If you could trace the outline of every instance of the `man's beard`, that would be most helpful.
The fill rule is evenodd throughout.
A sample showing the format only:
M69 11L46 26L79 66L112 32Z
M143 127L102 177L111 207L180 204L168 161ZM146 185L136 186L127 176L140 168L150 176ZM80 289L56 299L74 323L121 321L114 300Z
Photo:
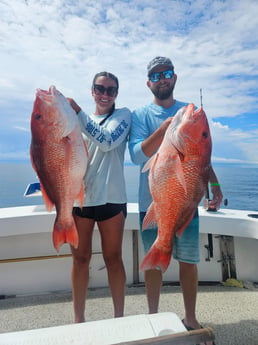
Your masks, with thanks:
M172 94L174 87L174 85L170 86L172 87L164 88L156 88L151 89L151 90L155 97L159 99L160 100L165 100L169 98Z

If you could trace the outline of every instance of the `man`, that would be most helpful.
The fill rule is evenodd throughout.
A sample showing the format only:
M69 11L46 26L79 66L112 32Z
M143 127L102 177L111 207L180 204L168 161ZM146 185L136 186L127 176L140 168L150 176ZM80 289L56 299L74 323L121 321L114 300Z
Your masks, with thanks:
M178 76L174 73L174 67L170 59L165 57L155 57L148 65L147 69L148 77L147 86L155 96L153 102L134 111L132 115L132 122L129 143L129 149L132 161L136 164L139 164L141 169L149 158L157 151L163 139L166 130L170 123L172 118L180 108L188 104L174 99L173 94L175 84ZM199 219L198 209L192 221L188 226L180 239L175 236L173 250L173 257L179 261L179 277L184 299L185 315L183 322L188 329L197 329L201 327L196 318L195 312L198 283L197 263L199 262ZM145 271L145 282L149 313L158 313L160 291L162 284L162 270L154 269ZM148 207L152 200L148 183L148 173L140 173L139 198L140 222L140 227L142 230L142 223ZM211 167L209 182L212 183L211 190L213 194L213 199L210 203L210 208L218 208L222 200L223 196L215 174ZM157 229L149 229L141 233L145 253L147 252L157 237Z

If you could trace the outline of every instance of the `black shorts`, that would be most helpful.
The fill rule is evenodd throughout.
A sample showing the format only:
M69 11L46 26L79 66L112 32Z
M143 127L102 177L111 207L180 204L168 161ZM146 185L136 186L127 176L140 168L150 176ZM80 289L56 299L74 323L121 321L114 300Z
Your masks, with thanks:
M73 210L73 214L80 217L85 218L93 219L96 221L103 221L111 218L115 216L121 212L121 210L126 218L127 214L127 207L126 203L122 204L106 203L108 204L96 206L83 207L82 209L79 207L74 207Z

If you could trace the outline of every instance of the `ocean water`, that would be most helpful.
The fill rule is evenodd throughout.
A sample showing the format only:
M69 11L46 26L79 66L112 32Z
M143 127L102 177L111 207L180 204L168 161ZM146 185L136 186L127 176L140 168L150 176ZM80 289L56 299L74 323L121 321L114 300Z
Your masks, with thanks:
M39 181L32 167L30 162L25 161L13 162L12 161L6 162L0 162L0 208L9 207L31 205L38 205L43 204L43 200L41 196L36 196L24 197L24 193L28 184ZM125 166L125 174L128 199L128 202L137 202L138 187L139 167L130 164Z
M245 164L215 164L213 166L221 184L224 197L228 202L227 207L222 203L221 208L239 209L246 210L258 211L258 166ZM42 196L32 197L25 197L23 196L28 183L37 182L37 177L29 162L0 162L0 208L7 207L30 205L36 205L43 204ZM127 191L128 202L137 202L139 171L139 167L129 163L125 163L125 175Z

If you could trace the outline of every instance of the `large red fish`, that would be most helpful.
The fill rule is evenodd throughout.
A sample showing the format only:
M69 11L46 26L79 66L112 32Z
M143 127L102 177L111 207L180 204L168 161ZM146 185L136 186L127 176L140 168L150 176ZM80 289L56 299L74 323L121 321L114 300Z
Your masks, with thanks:
M212 145L208 122L205 113L201 107L196 111L193 104L189 104L188 106L181 108L173 118L170 125L167 129L161 145L157 152L146 164L143 171L150 169L149 174L149 185L153 201L149 207L143 223L143 229L151 228L155 223L158 227L158 235L155 241L143 260L140 266L140 270L156 269L158 266L164 273L170 263L173 245L173 239L175 235L180 236L192 219L197 207L203 196L206 190L209 178L211 149Z
M58 252L63 243L67 242L76 247L78 246L78 235L72 214L72 210L75 199L82 207L84 199L84 187L83 178L86 171L88 159L87 149L83 140L78 120L76 114L64 96L52 85L48 91L37 89L31 119L31 131L32 137L30 151L32 165L36 172L39 178L43 197L47 210L51 211L55 205L57 215L55 220L53 232L53 244Z

